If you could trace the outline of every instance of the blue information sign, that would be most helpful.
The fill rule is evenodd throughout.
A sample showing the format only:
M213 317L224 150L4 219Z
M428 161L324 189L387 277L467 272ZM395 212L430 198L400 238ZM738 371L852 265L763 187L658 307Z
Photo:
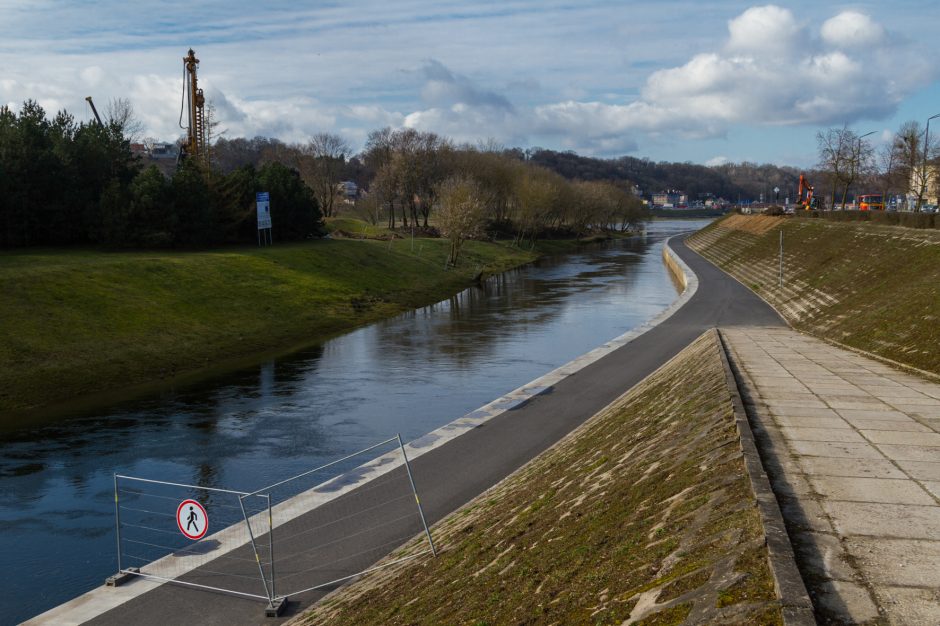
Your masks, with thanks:
M256 194L257 214L257 226L258 230L268 229L272 228L272 224L270 210L270 205L269 192L259 192Z

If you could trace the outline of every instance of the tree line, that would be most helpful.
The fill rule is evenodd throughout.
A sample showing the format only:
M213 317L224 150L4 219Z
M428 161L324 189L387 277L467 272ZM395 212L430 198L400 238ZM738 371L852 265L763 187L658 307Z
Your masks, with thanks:
M519 149L507 149L492 142L459 145L435 133L415 130L383 128L370 133L363 151L352 156L348 143L338 135L318 132L308 142L289 144L268 137L219 139L213 149L213 164L223 171L272 160L290 164L314 192L325 216L332 217L342 199L336 190L341 181L351 180L367 192L351 207L344 203L343 211L390 229L417 229L428 232L449 230L445 216L455 216L442 189L454 190L454 179L459 179L462 191L472 190L478 201L460 203L466 207L479 205L477 227L460 229L480 235L486 233L515 238L517 243L530 242L542 234L583 235L592 230L624 230L647 218L641 200L632 193L633 185L625 179L572 180L530 158Z
M0 108L0 244L5 247L46 245L97 244L112 247L159 247L202 246L255 240L254 200L256 191L270 191L272 204L277 207L276 226L279 238L295 239L322 234L322 218L315 197L294 169L275 161L239 167L226 173L211 170L196 160L183 162L169 179L154 166L144 168L141 159L133 154L125 130L136 121L124 110L99 123L77 123L72 115L60 111L50 121L39 104L28 100L17 114L5 106Z
M827 208L844 208L853 192L880 193L884 199L898 195L904 196L907 210L919 212L927 202L931 190L936 196L937 171L940 166L940 140L928 137L927 130L916 121L907 121L886 141L877 148L867 137L873 133L861 135L847 126L826 129L817 133L817 144L819 160L818 171L826 182L825 195L818 194Z
M324 233L322 218L334 216L342 202L343 210L391 229L418 229L451 237L454 263L464 239L485 236L511 237L520 245L546 235L582 236L597 230L625 230L648 217L630 182L622 179L571 180L514 149L508 150L494 144L458 145L436 133L386 128L371 132L364 150L355 156L340 136L321 132L304 143L288 144L271 138L218 138L210 150L211 161L183 161L168 177L132 153L127 133L140 131L132 111L125 104L101 124L78 122L64 110L49 120L39 104L28 100L17 114L4 106L0 110L0 242L4 246L98 244L113 247L188 247L254 241L256 230L254 198L257 191L269 191L275 228L279 239L299 239ZM345 179L356 180L366 192L350 207L337 185Z

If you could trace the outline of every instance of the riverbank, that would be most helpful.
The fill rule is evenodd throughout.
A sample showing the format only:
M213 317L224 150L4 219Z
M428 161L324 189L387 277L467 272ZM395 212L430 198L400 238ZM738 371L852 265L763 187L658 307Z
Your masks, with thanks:
M325 598L297 623L411 624L419 622L493 624L535 620L547 623L612 623L675 624L685 620L777 624L783 619L769 568L763 528L739 448L731 400L714 332L708 332L659 370L537 458L436 525L433 530L439 557L408 562L379 570ZM386 558L391 561L412 548L407 545Z
M940 297L940 283L937 279L940 266L940 232L863 222L845 222L760 216L733 215L714 223L687 239L688 246L742 282L775 307L794 328L893 362L934 374L940 374L940 313L936 310ZM779 282L780 234L783 233L784 254L783 285Z
M531 262L542 254L572 251L580 244L574 241L551 241L524 251L505 243L467 242L458 268L444 269L448 241L428 238L379 241L320 240L258 248L223 249L204 252L106 252L87 250L27 250L0 254L0 324L5 330L0 339L0 411L5 426L44 407L103 394L144 392L152 387L235 367L266 353L283 352L395 314L442 300L470 285L478 276L498 273Z

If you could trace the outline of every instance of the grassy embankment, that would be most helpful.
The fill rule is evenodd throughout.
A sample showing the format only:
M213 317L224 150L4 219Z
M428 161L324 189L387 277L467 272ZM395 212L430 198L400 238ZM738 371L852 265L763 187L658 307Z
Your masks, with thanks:
M378 570L327 597L298 622L305 624L463 624L479 626L502 624L622 624L626 619L639 624L717 623L782 624L768 563L763 531L742 460L728 392L714 332L707 333L660 370L526 466L433 527L439 557L423 558ZM419 538L386 558L392 560L426 546Z
M522 251L507 244L467 242L458 269L443 269L449 242L439 239L360 241L327 240L275 245L266 249L244 248L196 252L106 252L83 250L46 251L34 250L0 253L0 414L12 419L25 411L90 394L178 377L189 372L224 368L264 352L289 349L418 306L441 300L469 285L479 272L497 272L532 261L541 253L575 248L576 242L557 243Z
M922 370L940 375L940 232L863 222L840 222L811 219L734 215L714 223L688 239L689 246L741 281L777 308L795 328ZM784 232L784 286L779 286L779 232Z

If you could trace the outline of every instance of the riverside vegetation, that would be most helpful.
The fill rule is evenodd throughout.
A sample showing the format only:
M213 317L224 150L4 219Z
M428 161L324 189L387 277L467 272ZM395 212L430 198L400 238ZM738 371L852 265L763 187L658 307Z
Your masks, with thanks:
M433 527L438 556L407 561L371 573L325 598L295 624L464 624L478 626L502 624L638 624L721 623L782 624L782 616L768 564L764 533L745 469L715 331L709 331L656 372L547 451ZM423 535L385 558L390 562L427 547Z
M770 302L795 328L918 369L940 375L940 325L938 269L940 265L940 230L907 228L866 222L834 221L804 217L792 218L734 215L715 222L688 239L688 245ZM782 231L784 244L784 283L779 285L779 238Z
M444 269L451 244L435 237L412 242L401 238L382 241L323 240L284 244L262 249L243 248L196 252L111 252L40 249L0 253L0 327L4 328L0 341L0 412L20 411L91 393L167 378L231 360L318 339L422 305L439 301L467 286L481 273L495 273L532 261L544 250L574 249L575 243L552 242L544 248L523 249L504 243L466 242L459 267Z

